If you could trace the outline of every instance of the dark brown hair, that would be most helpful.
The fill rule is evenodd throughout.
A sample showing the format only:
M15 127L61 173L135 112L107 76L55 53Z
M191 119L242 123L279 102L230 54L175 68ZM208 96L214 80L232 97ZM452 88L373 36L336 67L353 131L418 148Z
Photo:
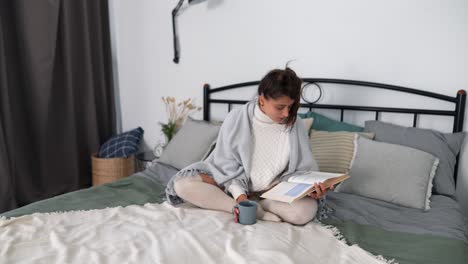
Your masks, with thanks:
M275 69L266 74L260 82L258 89L258 96L263 95L267 99L276 99L283 96L287 96L291 98L294 102L290 109L289 114L284 123L291 128L294 124L297 117L297 112L299 108L300 104L300 97L301 93L302 81L296 74L293 70L286 66L285 70L279 69Z

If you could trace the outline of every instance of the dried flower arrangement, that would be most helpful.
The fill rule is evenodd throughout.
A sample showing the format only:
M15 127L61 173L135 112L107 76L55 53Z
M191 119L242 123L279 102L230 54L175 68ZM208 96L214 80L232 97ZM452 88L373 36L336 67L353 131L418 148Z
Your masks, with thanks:
M177 103L175 97L162 97L162 101L164 102L168 116L168 123L160 123L163 133L166 137L168 143L185 121L188 115L193 112L200 111L201 107L195 106L191 98L185 100L181 102Z

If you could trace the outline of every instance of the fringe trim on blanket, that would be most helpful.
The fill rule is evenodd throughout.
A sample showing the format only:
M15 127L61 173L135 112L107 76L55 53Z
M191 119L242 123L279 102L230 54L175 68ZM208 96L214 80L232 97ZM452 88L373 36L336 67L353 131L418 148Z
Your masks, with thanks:
M107 207L103 208L93 209L88 209L72 210L62 211L42 212L36 212L34 213L17 216L11 217L0 216L0 221L6 221L15 219L27 216L38 216L42 215L49 216L55 216L60 215L65 213L69 214L84 213L88 213L102 210L107 209L123 208L133 206L141 206L146 207L147 205L154 204L160 204L158 203L146 203L143 205L138 205L132 204L124 206ZM0 225L1 227L1 222Z
M187 177L192 177L198 174L203 173L207 173L203 171L195 169L185 169L187 170L182 170L177 173L169 182L166 187L165 192L165 197L164 201L166 201L174 205L179 204L184 202L183 198L178 197L174 189L174 183L182 178Z
M335 238L342 242L346 244L349 244L341 233L338 228L332 225L328 225L324 224L317 219L315 219L312 221L320 225L331 231ZM388 264L398 264L398 262L394 259L386 259L384 256L380 255L375 255L371 253L364 249L363 250L376 259L384 262ZM356 246L362 249L358 244L353 244Z
M320 221L321 221L328 218L328 214L333 213L333 209L327 205L326 200L326 196L323 196L325 197L319 199L318 204L318 210L316 214L316 218Z
M6 221L27 216L36 216L40 215L51 216L56 216L65 213L69 214L84 213L91 213L96 211L100 211L106 209L110 209L123 208L135 206L142 207L146 207L150 205L157 204L161 205L164 202L158 203L152 203L148 202L142 205L131 204L124 206L120 206L122 205L111 207L113 206L108 206L103 208L93 209L85 209L61 211L43 212L36 212L31 214L27 214L13 217L10 217L0 216L0 221Z
M436 158L433 164L433 166L430 175L426 192L425 207L425 209L426 211L430 209L430 199L432 192L433 184L433 180L435 176L437 168L438 168L440 159Z

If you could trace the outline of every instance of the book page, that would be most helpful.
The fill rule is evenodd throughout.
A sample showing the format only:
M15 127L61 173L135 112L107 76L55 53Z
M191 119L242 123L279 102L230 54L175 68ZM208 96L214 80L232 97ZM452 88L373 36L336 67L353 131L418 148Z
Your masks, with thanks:
M261 197L276 200L290 203L297 198L302 196L309 191L312 186L309 184L296 183L288 182L282 182L277 185L272 189L262 195Z
M304 173L291 176L288 180L288 182L300 183L311 184L322 182L330 178L338 177L344 175L340 173L330 173L314 171Z
M291 182L292 175L287 181L281 182L268 191L261 195L262 198L270 199L283 202L291 203L296 200L300 199L309 193L315 191L314 188L313 183L318 182L323 182L324 188L329 188L334 185L345 180L351 176L347 175L331 173L313 172L314 173L309 172L306 174L294 175L293 180L298 182ZM306 182L313 182L311 183L303 183ZM303 181L302 183L299 181Z

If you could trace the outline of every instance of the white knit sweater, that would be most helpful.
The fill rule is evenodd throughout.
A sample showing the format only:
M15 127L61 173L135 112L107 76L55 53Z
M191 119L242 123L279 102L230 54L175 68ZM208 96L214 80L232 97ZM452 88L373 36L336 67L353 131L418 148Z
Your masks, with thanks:
M282 173L288 164L290 151L289 132L285 125L277 124L261 111L259 107L255 106L254 112L252 138L253 147L252 150L249 191L255 192L264 190L269 187L276 177ZM242 194L245 194L244 190L239 186L235 184L230 184L229 191L235 199Z

